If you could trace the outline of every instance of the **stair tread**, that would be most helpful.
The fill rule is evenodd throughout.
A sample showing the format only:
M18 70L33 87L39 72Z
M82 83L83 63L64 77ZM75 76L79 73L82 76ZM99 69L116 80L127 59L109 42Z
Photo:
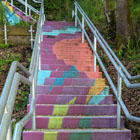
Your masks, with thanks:
M88 131L92 131L90 132L96 131L97 132L98 131L103 132L107 132L110 131L108 132L113 131L111 132L115 131L118 132L125 131L130 132L130 130L125 128L123 128L120 130L113 128L109 129L111 128L104 128L106 129L102 128L104 129L100 128L102 129L92 128L88 129L90 128L85 128L83 129L58 129L60 130L56 129L42 129L30 130L26 130L23 132L34 132L41 131L39 132L45 131L49 132L62 131L77 131L75 132L80 131L84 131L82 132Z
M46 115L47 116L41 115L36 115L36 117L49 118L61 118L59 117L68 118L73 118L71 119L78 118L117 118L117 116L113 115L103 115L89 116L91 115L87 116L82 115L72 116L60 116L62 115L58 116L56 116L50 115L52 116ZM122 115L121 118L124 118Z
M90 104L83 104L85 105L77 104L69 104L71 105L63 104L52 104L54 105L50 104L36 104L36 106L58 106L62 107L69 106L74 106L74 107L78 106L76 107L81 106L88 107L89 106L93 106L98 107L98 106L102 107L107 106L118 106L115 104L108 104L110 105L106 104L101 105L97 104L94 105ZM30 105L29 103L28 106Z

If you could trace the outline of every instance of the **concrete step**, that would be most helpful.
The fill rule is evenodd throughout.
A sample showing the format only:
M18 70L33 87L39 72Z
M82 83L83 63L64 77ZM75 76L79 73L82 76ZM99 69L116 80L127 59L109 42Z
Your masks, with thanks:
M72 78L45 78L44 86L45 85L54 85L69 86L105 86L105 79L97 79L83 78L74 78L76 79ZM42 77L40 80L42 79L43 81L44 79L44 77Z
M93 67L93 63L94 64L92 60L90 61L85 61L87 60L83 61L79 60L80 61L73 59L75 60L71 59L67 59L61 60L63 59L59 60L61 59L51 59L41 58L41 64L52 64L56 65L54 64L65 65L74 65L75 66L76 65L85 66L85 65Z
M52 130L46 131L48 130L40 131L42 130L30 131L24 131L23 134L23 140L57 140L55 139L60 140L131 140L131 131L126 129L119 130L115 129L67 129L69 130L63 129L59 129L61 130Z
M109 87L107 86L57 86L53 85L49 86L47 85L43 85L41 86L37 86L36 91L37 94L58 94L73 95L101 95L99 94L104 95L108 95L109 93ZM37 84L40 85L39 81Z
M57 58L56 55L52 54L45 53L47 54L41 54L41 58L45 58L49 59L47 58L52 59L57 59L55 58L60 59L77 59L81 60L81 61L85 59L92 60L93 60L93 56L87 54L85 55L86 54L78 55L73 54L69 55L71 54L68 55L64 54L66 55L61 54L57 55Z
M117 107L117 106L113 104L107 105L60 105L54 104L56 105L48 104L36 104L36 115L47 116L47 115L60 116L81 116L79 115L84 116L100 116L104 115L105 117L105 115L109 116L112 115L116 115ZM29 112L30 106L29 104L27 107L27 112Z
M46 21L45 20L44 25L48 26L49 25L59 26L60 25L65 25L69 26L71 26L69 25L74 26L74 22L70 22L62 21Z
M89 48L91 47L80 46L80 47L73 46L72 48L72 46L68 46L66 50L65 47L66 46L61 46L61 45L58 47L54 49L57 51L63 51L61 50L65 49L65 51L73 51L71 50L76 51L80 51L78 50L83 51L93 51ZM53 51L54 53L54 50L52 46L51 45L46 47L41 47L41 50L43 50L47 49L49 53L50 52Z
M72 66L74 65L65 65L67 64L63 65L55 64L56 65L52 64L41 64L41 70L48 70L63 71L72 71L74 70L70 68L74 67L76 67L74 68L78 71L85 72L93 72L93 66L89 66L85 65L84 66L78 65ZM97 71L99 71L99 67L98 66L96 67Z
M53 38L48 38L45 36L43 36L43 41L51 41L56 42L61 40L62 39L64 38L57 37ZM78 42L77 41L81 43L82 39L81 41L81 37L77 37L79 38L69 39L64 39L66 41L71 43L71 41L72 41L76 42L74 41ZM87 42L86 40L85 42Z
M70 39L77 38L82 36L82 33L80 32L76 32L75 34L71 34L67 33L66 35L66 33L62 33L58 35L52 35L54 34L50 35L47 35L43 34L43 36L46 36L48 38L60 37L66 39ZM45 32L44 31L44 33L45 33Z
M97 104L95 105L100 104L107 104L105 105L113 104L112 95L64 95L66 96L62 95L58 95L54 94L53 95L47 94L49 95L45 94L37 94L36 97L36 104L72 104L70 105L75 104L90 104L88 105ZM31 100L31 94L29 97L29 100L30 98L29 103Z
M67 55L76 55L80 57L84 57L92 55L91 56L94 54L90 51L75 51L67 52L69 51L59 52L51 52L53 53L43 50L41 50L41 55L46 55L47 54L51 55L56 54L56 56L60 55L64 55L62 56Z
M70 48L64 48L64 49L60 47L56 47L54 50L54 48L50 49L47 49L41 48L40 53L54 53L55 54L60 53L64 54L62 53L67 53L68 54L73 52L78 53L76 52L80 53L79 52L87 53L91 53L92 56L93 52L89 49L84 49L81 47L82 48L78 50L76 47L72 49Z
M77 129L94 128L112 128L116 128L117 124L117 120L116 116L37 116L36 119L36 128L39 129L49 129ZM31 129L32 127L32 120L31 120L27 123L26 128L27 129ZM121 121L121 128L124 128L124 120L122 116Z
M41 43L41 48L42 46L53 45L54 44L58 46L56 47L68 45L69 46L84 46L82 47L86 46L85 47L87 46L88 48L88 43L84 43L84 44L77 42L50 42L48 45L48 43L44 41L42 42Z
M79 72L74 69L74 71L56 71L42 70L38 72L38 77L41 78L41 77L48 78L94 78L92 79L98 78L102 78L102 73L100 72Z

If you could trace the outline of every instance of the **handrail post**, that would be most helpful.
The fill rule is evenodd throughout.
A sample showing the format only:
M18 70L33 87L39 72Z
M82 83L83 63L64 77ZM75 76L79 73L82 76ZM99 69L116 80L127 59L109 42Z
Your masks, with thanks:
M84 30L83 32L84 28L84 17L82 15L82 43L84 43Z
M117 102L117 129L120 129L121 127L121 107L118 101ZM122 79L118 73L118 83L117 83L118 85L117 89L118 91L117 94L118 92L117 96L118 94L117 98L121 98L121 94L122 84ZM121 66L120 69L121 71Z
M95 36L94 35L93 33L94 39L94 49L95 53L97 49L97 40ZM94 61L93 71L96 72L96 59L97 59L95 54L94 53L94 57L93 60L94 58L93 63Z
M35 104L34 107L32 119L32 129L35 130L36 128L36 110L35 112L36 108L35 110ZM35 85L35 81L33 76L32 89L32 99L35 101L36 94L35 96L36 92L35 94L35 87L36 89Z
M7 43L7 39L8 41L7 36L7 26L5 22L4 27L4 31L3 29L4 33L4 39L6 45Z
M11 4L13 7L13 0L11 0Z
M75 27L77 27L77 6L75 4Z
M31 37L30 42L31 40L31 49L33 49L33 41L34 41L33 37L33 33L34 31L32 25L30 25L30 30L29 30Z
M28 14L28 9L27 4L27 0L25 0L25 11L26 17Z
M29 15L31 18L31 9L29 9Z
M9 125L9 126L7 134L6 140L12 140L12 120Z

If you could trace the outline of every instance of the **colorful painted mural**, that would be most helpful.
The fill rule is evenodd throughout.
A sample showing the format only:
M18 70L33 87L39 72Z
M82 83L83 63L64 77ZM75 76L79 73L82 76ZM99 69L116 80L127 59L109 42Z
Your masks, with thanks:
M109 87L105 83L105 79L102 78L102 74L99 70L99 68L97 65L97 71L93 73L93 54L86 40L82 45L81 40L81 29L77 27L74 27L74 23L66 22L60 22L46 21L43 27L43 40L41 44L40 53L40 69L38 73L38 77L36 91L36 124L37 130L33 131L28 129L32 128L32 120L30 120L26 126L28 131L24 131L23 136L23 140L90 140L96 140L94 139L103 140L111 140L130 139L130 132L123 130L123 134L121 130L116 130L116 117L117 107L113 104L112 95L109 95ZM124 128L124 120L125 119L121 118L121 128ZM30 103L27 108L27 112L29 113ZM30 102L31 100L31 94L30 96Z
M10 25L14 25L21 22L21 21L30 22L31 21L30 17L28 17L21 11L14 6L10 6L12 5L10 3L5 1L1 1L1 2L3 5L4 6L4 10L5 16L7 20Z

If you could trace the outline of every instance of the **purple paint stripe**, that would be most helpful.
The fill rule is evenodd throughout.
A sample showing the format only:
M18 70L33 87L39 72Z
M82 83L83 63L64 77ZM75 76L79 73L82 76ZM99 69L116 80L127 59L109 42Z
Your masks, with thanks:
M62 124L61 128L66 129L72 129L83 128L81 129L88 128L116 128L117 122L117 118L111 116L107 117L97 117L99 116L95 117L73 117L69 116L65 117L65 115L62 120ZM36 125L37 129L48 129L48 127L49 117L37 116L36 121ZM31 120L27 123L26 128L27 129L32 128L32 122ZM121 128L124 128L124 120L125 119L121 118ZM61 117L52 117L54 122L59 121L57 120ZM54 123L53 128L57 128L57 123L56 124L56 126L55 123ZM80 122L80 120L83 125L79 125ZM86 122L90 122L89 124Z
M106 115L116 115L116 105L109 105L111 106L107 105L69 105L68 111L66 115L70 116L71 115L75 115L73 116L80 115L101 115L99 116ZM37 103L36 108L36 115L52 115L53 110L54 106L55 105L38 105ZM64 107L65 109L65 105L63 106L61 105L60 107L59 105L60 111L58 109L57 115L61 115L62 114L61 111ZM29 113L29 105L26 107L28 107L27 110Z
M74 103L75 104L84 104L86 103L87 95L67 95L67 96L62 95L58 95L52 94L54 95L41 94L37 94L36 99L36 104L65 104L67 103L76 97L76 99ZM100 105L103 104L101 105L106 104L113 104L112 95L108 95L110 96L105 96L105 98L99 103ZM31 102L31 94L29 97L29 102ZM93 97L89 95L88 95L89 97ZM99 96L97 95L92 95L95 96Z
M33 132L29 131L30 132L27 131L23 133L23 140L44 140L44 132L38 131L31 131Z

